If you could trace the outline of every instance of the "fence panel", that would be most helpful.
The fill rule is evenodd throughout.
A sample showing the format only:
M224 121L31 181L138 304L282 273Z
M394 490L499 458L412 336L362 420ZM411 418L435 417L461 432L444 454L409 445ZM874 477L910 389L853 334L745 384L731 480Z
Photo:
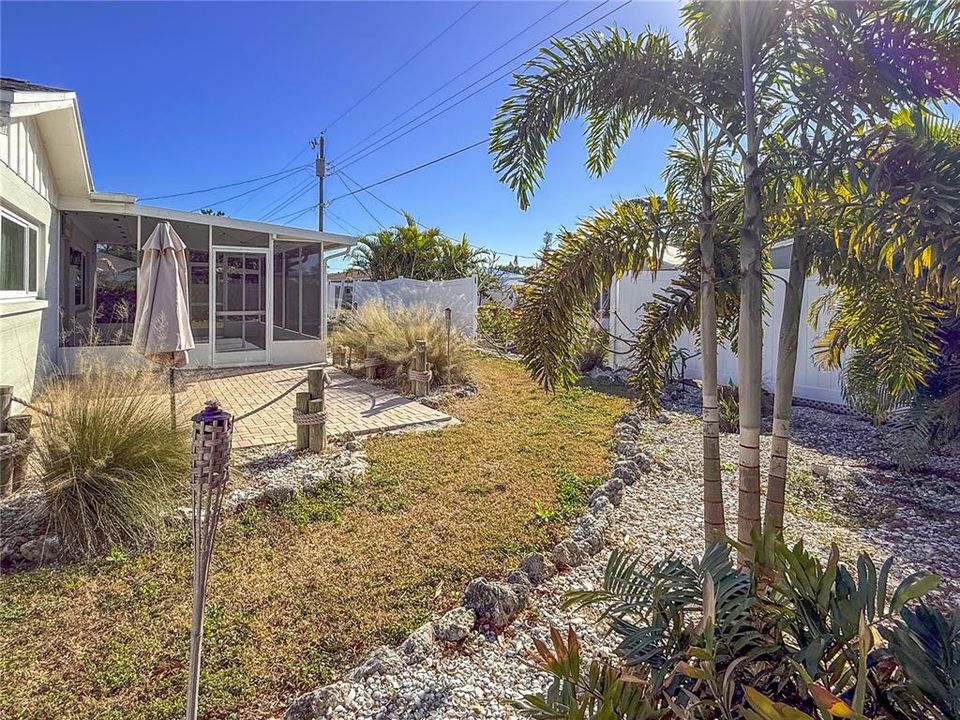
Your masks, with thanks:
M825 327L812 327L808 320L809 310L813 302L827 292L814 278L808 278L805 285L801 327L799 335L795 395L800 398L837 403L843 402L838 371L826 371L819 368L813 360L813 345ZM611 333L616 336L627 337L635 331L641 322L641 307L679 275L678 271L660 271L655 275L648 270L613 281L611 288ZM773 391L777 358L777 349L787 270L773 270L770 277L769 312L764 319L763 356L763 383L766 390ZM684 332L674 345L696 356L687 361L687 377L698 379L702 377L702 368L697 339L692 333ZM737 358L728 346L722 346L718 354L718 378L721 383L735 382L737 377ZM629 367L631 362L624 342L615 339L612 344L611 365L615 367Z
M418 305L434 308L441 314L445 308L450 308L453 325L464 335L470 338L476 338L477 321L478 287L475 276L443 281L425 281L402 278L386 281L355 281L353 288L353 302L358 307L369 301L382 301L386 305L397 305L411 308Z

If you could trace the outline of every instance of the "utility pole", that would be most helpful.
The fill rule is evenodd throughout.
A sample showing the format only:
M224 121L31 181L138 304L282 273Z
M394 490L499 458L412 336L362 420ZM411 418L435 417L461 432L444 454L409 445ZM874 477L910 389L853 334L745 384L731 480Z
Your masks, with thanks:
M326 141L322 132L319 137L311 141L311 145L317 152L315 164L315 172L318 179L318 230L322 232L324 229L324 182L326 171L324 146Z

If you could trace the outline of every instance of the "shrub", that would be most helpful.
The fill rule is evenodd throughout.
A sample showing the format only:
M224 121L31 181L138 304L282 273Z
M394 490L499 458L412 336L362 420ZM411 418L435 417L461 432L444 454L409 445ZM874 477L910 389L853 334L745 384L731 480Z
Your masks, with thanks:
M452 383L462 382L468 379L469 343L454 327L451 334L450 359L447 358L447 331L443 312L423 305L413 307L387 306L380 302L369 302L361 306L346 318L343 325L332 337L332 344L350 346L354 359L363 358L370 332L374 336L370 354L382 363L377 375L395 382L399 387L408 388L407 370L412 367L417 340L425 340L427 344L427 359L434 372L434 385L445 381L448 365Z
M596 323L591 322L578 355L580 372L588 372L596 367L602 367L606 362L608 350L607 346L608 338L606 331Z
M515 332L516 320L514 311L496 302L488 302L478 308L477 317L478 333L486 340L509 349L514 345L516 338Z
M667 717L703 718L793 719L834 716L861 718L954 718L960 704L960 610L948 617L920 599L936 585L937 577L918 573L905 578L888 597L887 591L892 558L878 569L865 553L858 558L856 576L839 560L836 546L824 565L798 544L790 548L777 538L757 538L757 552L745 571L732 563L728 548L718 544L688 564L674 557L647 563L627 553L614 552L609 561L601 590L571 592L566 605L598 605L617 642L617 661L589 657L572 628L565 637L554 630L549 644L536 640L539 667L555 678L545 695L529 695L514 705L526 716L542 720L618 718L633 720Z
M38 457L41 470L37 480L52 531L60 535L65 550L72 554L90 554L107 550L113 546L137 546L153 538L162 526L164 512L186 490L189 452L187 428L171 428L165 385L159 378L161 373L112 368L90 363L71 376L57 375L46 386L37 399L54 417L38 416Z

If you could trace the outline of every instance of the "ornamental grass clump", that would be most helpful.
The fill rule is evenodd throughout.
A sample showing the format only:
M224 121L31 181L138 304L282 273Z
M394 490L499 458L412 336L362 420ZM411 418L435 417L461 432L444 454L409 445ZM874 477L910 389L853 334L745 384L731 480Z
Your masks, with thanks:
M159 373L90 363L71 376L56 375L46 386L36 401L52 415L38 415L39 489L43 497L50 531L59 535L66 551L73 556L93 555L115 546L141 546L157 536L164 517L175 501L186 493L189 456L189 430L184 424L172 429L165 389Z
M407 307L375 301L363 304L350 315L332 339L332 346L345 345L351 348L355 369L361 369L360 364L366 353L369 335L374 335L368 353L382 364L377 368L377 377L393 381L401 388L410 387L407 372L412 366L418 340L426 340L427 360L434 372L434 386L446 382L449 373L450 382L456 384L469 380L470 342L453 326L450 335L450 354L447 358L447 329L443 311L426 305Z

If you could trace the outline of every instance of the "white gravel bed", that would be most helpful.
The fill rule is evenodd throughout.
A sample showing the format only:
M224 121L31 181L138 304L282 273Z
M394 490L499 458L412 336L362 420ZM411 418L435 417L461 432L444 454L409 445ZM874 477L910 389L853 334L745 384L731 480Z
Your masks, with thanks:
M550 627L575 626L585 647L607 655L612 647L591 608L563 610L560 605L566 590L598 587L612 547L623 547L639 551L652 558L675 552L689 557L702 549L701 437L698 416L699 392L687 389L658 420L643 422L639 439L655 460L651 471L626 488L607 535L607 548L579 565L532 589L526 610L500 637L473 632L459 647L446 647L422 662L404 667L399 672L337 685L338 698L327 717L370 719L405 719L518 718L506 701L546 689L550 679L528 665L534 638L546 639ZM822 554L835 541L848 561L864 550L877 560L896 555L893 575L901 577L916 569L938 572L944 579L937 599L954 605L960 597L960 515L957 500L960 490L948 473L960 470L954 458L938 458L934 463L949 476L913 475L861 467L872 462L889 460L882 451L883 433L860 419L807 408L795 408L794 432L798 441L791 445L791 498L786 523L788 540L803 538L806 546ZM737 436L727 433L721 436L728 532L735 533ZM808 471L813 463L828 467L827 479L818 478ZM769 435L762 437L763 464L769 457Z

